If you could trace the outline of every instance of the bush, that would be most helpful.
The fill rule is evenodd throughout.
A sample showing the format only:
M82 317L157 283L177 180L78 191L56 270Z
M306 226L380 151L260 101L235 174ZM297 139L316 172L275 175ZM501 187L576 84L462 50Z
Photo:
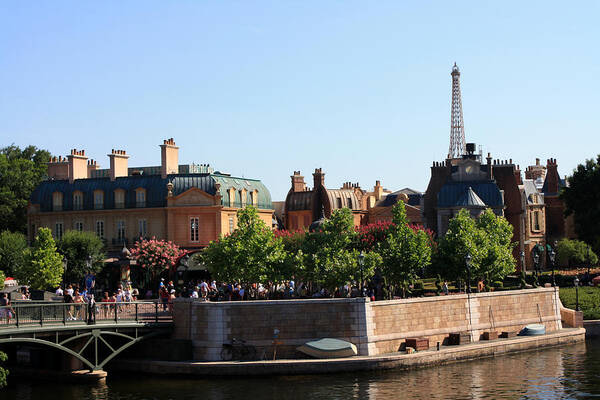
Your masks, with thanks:
M585 242L576 240L563 239L558 242L557 249L557 261L558 265L563 266L575 267L576 266L585 266L589 264L596 264L598 261L598 257L591 248Z
M579 287L579 304L580 308L583 312L583 316L585 320L594 319L600 319L600 288L594 287ZM573 286L569 288L561 288L559 293L560 299L564 306L571 309L576 309L576 290Z
M496 281L492 282L491 286L495 288L503 288L504 286L503 282L501 281Z
M417 290L424 290L424 285L423 281L419 281L421 280L414 282L414 289Z

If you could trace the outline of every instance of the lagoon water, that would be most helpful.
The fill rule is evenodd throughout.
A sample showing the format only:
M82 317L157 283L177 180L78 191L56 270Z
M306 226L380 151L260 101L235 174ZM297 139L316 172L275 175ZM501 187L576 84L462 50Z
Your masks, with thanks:
M497 357L409 371L393 371L311 376L276 377L245 379L227 378L213 379L186 379L134 376L110 376L106 383L98 385L64 384L45 382L12 382L9 388L0 389L0 400L52 400L56 399L69 400L104 399L116 400L169 399L179 400L204 399L249 399L254 400L277 399L513 399L584 399L600 397L600 340L577 344Z

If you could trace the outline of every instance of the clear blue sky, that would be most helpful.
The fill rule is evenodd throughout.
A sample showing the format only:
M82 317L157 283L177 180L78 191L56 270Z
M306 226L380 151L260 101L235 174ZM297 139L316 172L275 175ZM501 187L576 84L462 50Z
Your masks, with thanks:
M460 66L466 137L499 158L511 158L523 168L538 158L557 157L561 174L568 174L579 163L600 153L600 2L450 2L278 1L31 1L9 0L0 2L0 144L35 145L62 156L72 148L83 148L105 168L111 148L125 149L131 155L130 166L160 165L159 143L172 136L180 147L180 163L206 163L235 175L262 179L276 200L284 200L293 170L301 170L311 186L313 168L323 167L328 187L338 187L345 181L359 182L363 188L371 188L377 178L388 189L426 189L432 160L441 160L447 155L450 125L451 67L455 60Z

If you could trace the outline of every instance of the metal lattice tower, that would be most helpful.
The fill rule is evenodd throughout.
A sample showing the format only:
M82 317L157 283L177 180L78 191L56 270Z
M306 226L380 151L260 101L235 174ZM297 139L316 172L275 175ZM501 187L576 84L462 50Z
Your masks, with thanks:
M452 93L451 116L451 126L450 143L448 155L448 158L459 158L466 153L466 144L465 139L463 115L460 85L460 72L455 62L451 72L452 80Z

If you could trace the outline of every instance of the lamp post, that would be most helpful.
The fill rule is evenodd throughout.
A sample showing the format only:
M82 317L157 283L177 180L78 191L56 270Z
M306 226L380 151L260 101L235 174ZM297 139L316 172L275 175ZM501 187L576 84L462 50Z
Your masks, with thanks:
M539 265L540 257L536 250L534 251L532 255L534 263L535 274L535 278L536 284L538 283L539 273Z
M576 311L580 311L579 306L578 296L578 292L579 280L577 276L574 280L574 283L576 291Z
M590 278L590 271L591 267L590 256L590 248L588 243L587 248L587 255L586 259L587 263L587 275L588 281Z
M362 250L358 257L360 273L360 285L361 297L364 297L363 269L364 265L364 258L365 256L363 251Z
M66 281L65 283L66 277L66 272L68 264L68 261L66 257L67 256L63 256L62 262L63 270L63 277L62 281L63 290L66 289Z
M465 257L465 262L467 270L467 286L466 290L469 295L471 292L471 285L470 287L471 279L471 258L470 254L467 254Z
M555 259L556 254L554 250L555 249L551 249L549 254L549 258L552 270L552 286L554 287L556 286L555 279L555 273L554 269Z
M521 263L521 267L522 273L525 273L526 268L525 263L525 252L523 251L520 252Z

